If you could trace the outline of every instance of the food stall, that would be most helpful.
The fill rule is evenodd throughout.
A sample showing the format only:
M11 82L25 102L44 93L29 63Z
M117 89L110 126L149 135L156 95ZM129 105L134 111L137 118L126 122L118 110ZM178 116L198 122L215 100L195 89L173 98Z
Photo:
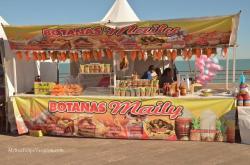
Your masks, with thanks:
M208 81L212 79L220 68L215 58L221 49L222 55L227 56L228 48L235 46L240 12L234 15L224 16L169 20L153 21L126 22L126 25L120 26L113 27L114 23L101 23L74 25L12 26L3 26L10 47L15 53L15 63L25 63L46 61L57 62L64 62L70 59L74 81L68 81L60 84L53 82L44 82L42 77L32 77L34 89L33 93L26 91L18 91L18 83L19 79L15 78L15 94L11 98L18 134L24 134L34 130L40 130L46 135L112 138L143 139L185 140L204 141L220 141L235 142L235 98L231 92L222 92L202 89ZM149 80L140 79L136 74L141 74L141 66L147 66L155 62L161 63L167 60L172 65L178 55L189 61L195 55L200 74L196 78L200 85L182 81L178 75L177 82L165 85L163 89L159 89L159 80L155 79ZM109 75L108 84L101 86L109 92L98 91L91 95L87 92L88 88L83 84L85 80L80 77L94 74ZM209 73L201 69L206 67Z

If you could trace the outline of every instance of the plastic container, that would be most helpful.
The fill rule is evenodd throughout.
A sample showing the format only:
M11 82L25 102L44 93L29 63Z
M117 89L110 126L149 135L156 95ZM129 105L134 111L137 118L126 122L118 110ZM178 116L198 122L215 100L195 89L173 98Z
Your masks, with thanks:
M237 106L243 106L243 97L240 95L238 95L237 98Z
M243 96L243 106L250 106L250 98L249 94L247 94Z
M248 92L248 85L244 83L241 83L240 86L240 94L247 94Z

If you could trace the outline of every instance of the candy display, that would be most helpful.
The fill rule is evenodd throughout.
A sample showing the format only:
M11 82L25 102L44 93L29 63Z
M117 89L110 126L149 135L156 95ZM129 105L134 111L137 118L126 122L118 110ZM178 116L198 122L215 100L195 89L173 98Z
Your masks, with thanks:
M133 96L131 97L135 96L138 97L142 96L140 97L147 96L154 96L158 95L158 90L157 88L145 87L140 87L136 88L115 88L114 93L115 96Z
M34 82L34 94L39 95L39 94L44 95L49 95L51 91L51 90L55 85L55 83L53 82Z
M186 88L184 84L180 86L178 86L177 82L175 82L170 85L169 83L165 83L163 89L163 94L167 96L178 97L180 94L184 96L185 94L186 96Z
M245 81L246 81L246 79L244 75L242 74L240 77L240 82L239 89L240 89L238 94L237 97L237 105L240 106L250 106L250 99L248 85Z
M85 74L92 73L111 73L111 65L109 64L92 63L91 63L89 64L80 65L80 73L87 73Z
M136 97L143 96L156 96L159 89L158 83L159 85L159 80L152 80L140 79L136 79L134 80L118 80L117 83L117 88L115 88L114 92L115 96L138 96Z
M159 80L154 80L140 79L136 79L134 80L118 80L117 83L117 87L123 88L128 87L150 87L159 88Z
M58 84L54 86L51 90L51 95L58 96L65 96L63 95L70 96L78 96L82 94L83 90L83 89L80 85L76 84L64 84L66 85L60 84Z
M241 83L240 86L240 94L242 94L243 95L248 93L248 85L245 83Z

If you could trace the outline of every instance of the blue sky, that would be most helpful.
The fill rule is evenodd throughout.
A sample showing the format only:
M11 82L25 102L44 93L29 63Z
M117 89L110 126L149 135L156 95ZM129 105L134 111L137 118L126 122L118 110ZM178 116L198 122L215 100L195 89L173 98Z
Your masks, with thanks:
M94 22L101 20L112 5L115 0L43 0L0 0L0 14L9 24L16 25L52 24L68 24ZM227 15L235 13L242 10L240 21L240 27L238 37L239 48L237 50L237 54L238 58L250 58L250 50L249 52L250 44L250 0L177 0L128 0L128 1L138 16L142 20L167 19L178 18L195 17L221 15Z

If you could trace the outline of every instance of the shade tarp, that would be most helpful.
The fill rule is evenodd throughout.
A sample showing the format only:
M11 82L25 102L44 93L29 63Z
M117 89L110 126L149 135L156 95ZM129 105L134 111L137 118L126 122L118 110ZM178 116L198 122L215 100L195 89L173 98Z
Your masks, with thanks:
M177 49L187 47L193 48L194 47L200 47L204 46L208 47L212 47L224 45L232 45L236 44L237 32L239 21L239 13L234 15L185 19L180 19L153 21L127 22L128 26L115 28L109 27L107 23L84 24L78 25L53 25L31 26L4 26L4 29L8 38L11 48L17 50L66 50L89 49L103 49L107 48L123 50L154 49Z

